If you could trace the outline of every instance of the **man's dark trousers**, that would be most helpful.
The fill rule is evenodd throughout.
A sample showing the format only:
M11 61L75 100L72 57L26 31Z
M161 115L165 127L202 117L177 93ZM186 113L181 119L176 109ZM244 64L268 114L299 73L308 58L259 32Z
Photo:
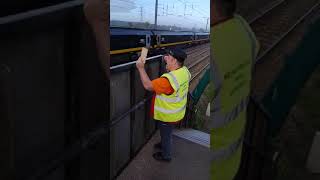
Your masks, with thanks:
M158 126L160 130L161 142L161 146L163 158L167 159L171 159L171 153L172 139L172 135L173 125L174 124L165 122L159 121L158 122Z

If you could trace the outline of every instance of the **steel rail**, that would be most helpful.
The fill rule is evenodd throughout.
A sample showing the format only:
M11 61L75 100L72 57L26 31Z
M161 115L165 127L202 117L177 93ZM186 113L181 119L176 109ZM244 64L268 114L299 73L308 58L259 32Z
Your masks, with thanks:
M296 23L291 26L288 31L287 31L283 34L268 48L264 51L262 53L257 59L255 63L255 65L256 65L262 62L262 59L275 47L292 31L294 30L296 26L297 26L309 15L320 5L320 2L319 2L313 6L313 7L308 10L310 11L307 12L296 21ZM286 1L283 0L276 3L269 8L267 9L261 14L250 21L250 25L251 24L264 17L264 15L270 12L280 5ZM192 78L190 82L195 78L200 75L202 70L203 70L208 66L211 64L208 64L204 66L204 68Z
M188 67L189 70L195 66L199 64L203 61L210 56L209 54L205 56L200 59L192 64Z
M268 8L267 7L264 11L263 9L263 12L251 20L250 19L249 24L251 24L255 22L261 18L268 13L272 11L272 10L280 5L286 1L284 0L280 0L282 1L279 1ZM207 64L197 73L191 78L190 82L191 82L197 77L202 73L200 72L204 70L204 69L210 65L210 63ZM200 63L200 61L196 61L199 63ZM194 63L195 65L198 63ZM257 59L256 63L258 61ZM208 56L210 56L209 54Z
M250 20L249 19L249 24L252 24L253 23L264 16L264 15L268 13L281 4L285 2L285 0L280 0L282 1L279 1L270 7L265 9L262 13Z
M197 73L191 78L190 83L198 76L202 73L202 71L210 65L210 63L207 64Z
M313 6L313 7L309 9L309 11L302 16L297 20L295 24L294 24L284 33L268 48L257 58L256 64L257 64L261 63L263 58L275 47L291 32L309 15L320 5L320 2L319 2Z
M199 49L203 49L206 45L207 46L208 43L204 44L195 46L194 47L189 49L190 50L186 51L187 55L192 55L195 51L196 53Z
M197 53L194 53L190 54L190 57L198 56L203 54L208 51L210 51L210 48L208 48L204 47L206 48L202 48L200 49L205 49L199 53L195 54Z

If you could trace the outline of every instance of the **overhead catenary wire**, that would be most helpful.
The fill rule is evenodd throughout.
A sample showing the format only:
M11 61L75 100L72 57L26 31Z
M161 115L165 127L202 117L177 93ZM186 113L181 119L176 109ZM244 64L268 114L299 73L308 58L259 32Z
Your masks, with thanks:
M209 15L207 14L202 13L204 12L199 11L195 8L193 7L192 9L196 11L202 15L207 16ZM177 1L183 4L184 5L188 3L186 2L187 1L183 2L180 0L175 0Z

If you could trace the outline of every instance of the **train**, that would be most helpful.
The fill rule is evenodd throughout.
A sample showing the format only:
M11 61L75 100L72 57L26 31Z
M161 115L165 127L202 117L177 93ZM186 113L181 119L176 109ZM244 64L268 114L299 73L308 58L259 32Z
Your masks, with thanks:
M185 48L209 42L210 34L205 32L176 31L156 30L136 29L132 28L128 28L110 27L110 46L111 66L112 66L132 61L137 59L140 51L142 47L147 47L149 50L149 56L156 55L160 54L166 48L175 46Z

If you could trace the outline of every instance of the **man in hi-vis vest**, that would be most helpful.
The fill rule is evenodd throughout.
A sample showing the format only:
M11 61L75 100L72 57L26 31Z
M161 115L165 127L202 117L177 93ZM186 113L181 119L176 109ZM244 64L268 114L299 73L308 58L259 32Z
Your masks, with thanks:
M210 81L212 89L214 95L210 101L209 125L211 130L210 135L210 147L212 152L211 177L212 180L232 180L236 175L240 165L243 139L246 121L246 110L250 92L251 76L252 71L259 49L259 45L254 34L246 21L238 15L234 14L236 9L236 0L211 0L211 21L210 25L211 29L210 38L211 49L210 72Z
M158 124L160 131L161 141L153 146L160 151L153 154L153 158L160 161L171 162L171 148L172 130L174 125L183 119L186 110L187 98L189 83L191 76L190 72L188 71L187 67L183 66L185 60L187 56L183 50L177 48L177 49L168 50L166 55L163 56L163 60L165 61L167 73L163 74L160 78L155 79L151 81L146 72L144 68L144 64L141 58L137 61L136 66L139 72L141 80L143 85L146 90L156 92L152 101L151 113L154 119L158 120Z

